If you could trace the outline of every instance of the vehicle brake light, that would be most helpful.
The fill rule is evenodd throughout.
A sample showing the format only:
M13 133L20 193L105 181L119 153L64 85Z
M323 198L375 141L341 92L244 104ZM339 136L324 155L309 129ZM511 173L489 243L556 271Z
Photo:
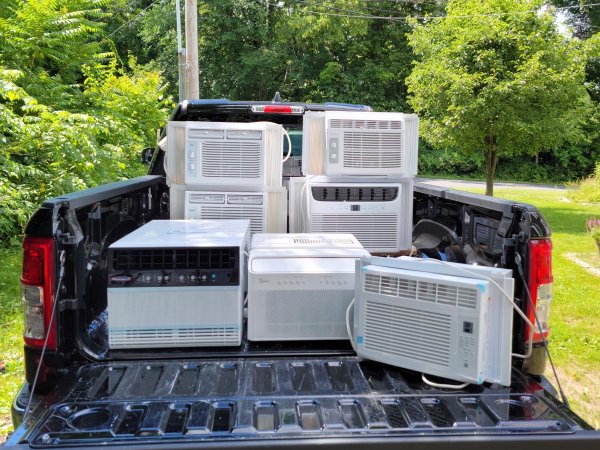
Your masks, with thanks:
M21 301L24 314L25 325L24 330L24 341L27 346L40 348L43 346L51 316L54 300L53 296L54 282L54 248L52 238L40 238L26 237L23 242L23 267L21 281ZM56 329L54 325L50 330L47 346L48 349L56 349Z
M527 305L528 317L535 326L533 337L533 342L537 343L541 342L548 337L550 329L549 325L550 307L552 302L553 294L552 260L552 243L550 239L530 240L529 247L529 274L528 285L533 303L535 308L535 315L529 304ZM536 314L543 333L543 338L539 331L538 323L534 323ZM525 335L528 342L530 332L529 325L527 327Z
M280 105L253 105L251 108L252 112L257 113L282 114L304 114L304 107L300 106Z

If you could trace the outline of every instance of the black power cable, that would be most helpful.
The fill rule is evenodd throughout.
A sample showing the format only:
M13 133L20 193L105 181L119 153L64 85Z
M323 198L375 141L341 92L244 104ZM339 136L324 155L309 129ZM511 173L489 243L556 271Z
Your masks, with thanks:
M65 264L66 255L64 250L62 250L59 257L60 265L58 282L56 292L55 290L54 302L45 337L38 364L36 371L30 390L30 394L26 408L23 415L23 423L25 423L31 411L31 405L43 361L47 346L49 337L52 327L59 299L59 294L62 286L65 270L64 262Z
M569 407L569 403L562 388L557 372L550 353L548 343L544 335L541 324L539 320L531 294L529 290L528 285L523 272L523 259L519 253L515 253L515 258L517 265L517 269L522 280L529 304L533 312L542 340L543 345L553 372L562 401L565 406Z

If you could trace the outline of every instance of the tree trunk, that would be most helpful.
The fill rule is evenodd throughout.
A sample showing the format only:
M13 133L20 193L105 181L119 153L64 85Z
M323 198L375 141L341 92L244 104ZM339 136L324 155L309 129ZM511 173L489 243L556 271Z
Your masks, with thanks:
M489 196L493 196L493 190L494 188L493 183L497 160L497 155L496 136L486 136L486 143L488 147L486 151L485 157L486 171L486 190L485 194Z

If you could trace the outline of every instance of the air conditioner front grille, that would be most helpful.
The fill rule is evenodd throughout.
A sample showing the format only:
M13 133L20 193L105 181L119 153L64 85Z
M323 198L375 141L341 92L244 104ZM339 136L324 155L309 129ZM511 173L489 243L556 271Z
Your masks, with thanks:
M236 267L238 256L236 249L232 248L215 248L211 249L118 249L112 250L112 265L114 270L120 271L143 270L164 270L187 269L231 269Z
M265 226L263 216L264 206L241 205L214 206L210 205L201 207L200 219L250 219L250 230L251 234L265 232Z
M358 129L381 130L402 130L404 124L399 120L365 120L343 119L330 119L330 128L339 129Z
M344 153L343 162L344 167L351 168L401 168L403 163L402 156L403 147L402 142L402 134L398 133L381 133L345 132L343 138Z
M209 344L220 345L237 345L239 338L239 331L238 327L232 326L227 327L199 327L177 328L134 328L119 330L111 328L109 336L111 348L132 348L184 346L205 345Z
M368 202L387 202L396 200L398 193L398 187L357 187L335 186L313 186L311 189L313 198L317 201L329 201Z
M441 283L421 281L417 280L371 274L366 274L363 288L365 292L378 294L410 300L422 301L472 309L477 309L477 292L476 288L447 285Z
M353 234L358 241L367 249L393 249L398 248L399 242L399 217L395 214L311 214L311 227L313 232L348 233Z
M261 144L259 142L219 141L207 141L202 143L202 174L204 177L227 178L260 178L262 174Z
M367 299L365 313L364 346L365 350L372 350L410 359L434 364L445 367L449 367L451 354L450 350L452 323L450 315L436 313L394 305L380 303L371 299ZM427 330L426 334L423 330Z

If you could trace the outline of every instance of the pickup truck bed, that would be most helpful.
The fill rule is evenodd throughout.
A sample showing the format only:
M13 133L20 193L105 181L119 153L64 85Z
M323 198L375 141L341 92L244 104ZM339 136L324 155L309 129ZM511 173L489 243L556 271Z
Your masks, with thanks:
M511 387L475 386L455 392L427 387L414 373L349 356L328 358L258 358L176 361L147 361L85 365L62 382L65 391L57 390L48 404L39 404L36 413L44 415L28 438L33 447L57 447L117 444L152 444L158 438L174 443L203 443L202 448L210 448L209 444L257 441L272 448L300 439L306 446L312 443L331 444L352 437L351 444L372 445L376 442L387 445L416 444L450 436L458 442L477 441L501 442L498 438L513 436L519 441L575 434L585 440L585 424L554 400L537 382L517 372Z
M318 446L328 449L492 449L561 450L568 446L575 450L600 449L600 435L557 399L545 379L530 373L543 373L543 364L525 368L523 360L514 357L511 387L485 384L458 390L434 388L422 382L420 373L357 359L348 342L281 343L244 343L238 348L108 350L102 326L96 326L106 308L106 274L108 245L150 220L169 218L169 192L162 167L163 152L155 153L149 175L47 200L31 219L26 230L27 236L52 241L55 261L64 253L64 280L56 314L57 346L45 353L42 379L34 396L32 414L20 423L30 394L28 382L14 401L13 420L17 429L5 444L9 448L74 448L153 449L297 449ZM528 274L528 242L550 237L550 229L534 206L416 183L413 200L413 225L425 219L441 225L459 240L467 263L525 269L522 277L516 276L515 302L525 305L524 280ZM275 120L271 117L252 118L248 103L199 101L181 104L173 120L224 120L228 119ZM38 366L40 347L25 346L26 379L31 382ZM517 319L513 328L513 352L525 353L525 326ZM282 117L283 123L299 124L302 117ZM307 108L346 108L339 105L302 105ZM536 346L533 353L543 356L544 347ZM520 266L515 255L517 251L523 258ZM58 262L54 268L56 280L59 272Z

